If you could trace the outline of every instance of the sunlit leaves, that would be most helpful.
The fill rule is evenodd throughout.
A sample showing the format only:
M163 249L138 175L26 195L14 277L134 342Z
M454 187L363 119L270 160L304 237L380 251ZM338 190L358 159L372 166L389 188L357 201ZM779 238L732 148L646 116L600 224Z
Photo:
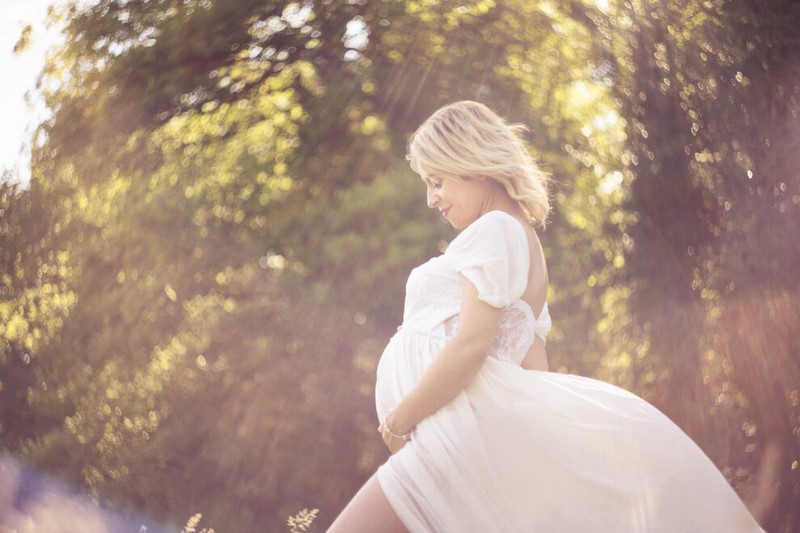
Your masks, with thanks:
M41 344L49 342L57 335L76 300L76 294L72 291L70 282L73 275L68 252L63 250L44 252L37 241L38 234L45 219L33 191L19 191L15 186L4 183L0 183L0 289L0 364L9 356L19 357L27 364L35 357Z

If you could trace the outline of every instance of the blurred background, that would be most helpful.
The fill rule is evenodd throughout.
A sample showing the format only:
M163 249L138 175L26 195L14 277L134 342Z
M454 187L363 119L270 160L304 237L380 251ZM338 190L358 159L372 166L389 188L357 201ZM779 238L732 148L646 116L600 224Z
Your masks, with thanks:
M550 304L555 326L548 344L553 370L597 377L633 390L663 410L703 448L769 532L800 531L800 4L794 0L474 0L323 0L287 3L263 0L105 0L55 3L48 16L55 38L33 93L25 165L8 165L0 180L0 527L56 532L88 519L77 531L177 531L196 513L218 532L305 530L286 521L304 509L319 509L310 531L322 531L387 454L379 437L372 396L375 368L384 344L400 322L405 278L412 267L440 252L455 233L425 206L424 186L404 162L406 137L440 105L461 99L479 99L513 122L528 124L531 149L553 179L554 212L543 237L551 275ZM42 42L25 27L12 36L16 57Z

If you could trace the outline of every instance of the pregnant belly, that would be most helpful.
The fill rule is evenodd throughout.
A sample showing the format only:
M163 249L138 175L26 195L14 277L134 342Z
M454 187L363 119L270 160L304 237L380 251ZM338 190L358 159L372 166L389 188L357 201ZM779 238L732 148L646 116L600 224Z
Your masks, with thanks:
M412 389L419 379L427 366L439 352L447 340L443 337L430 335L413 331L408 328L403 328L394 335L384 350L379 361L376 376L375 396L377 411L379 418L383 416L392 408Z

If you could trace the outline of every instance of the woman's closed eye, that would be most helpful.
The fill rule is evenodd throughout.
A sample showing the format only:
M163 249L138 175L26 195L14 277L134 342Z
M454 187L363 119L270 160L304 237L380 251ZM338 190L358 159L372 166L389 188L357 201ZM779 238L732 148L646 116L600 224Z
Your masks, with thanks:
M428 186L434 189L440 189L442 185L442 180L437 179L428 177L427 179L426 177L426 182Z

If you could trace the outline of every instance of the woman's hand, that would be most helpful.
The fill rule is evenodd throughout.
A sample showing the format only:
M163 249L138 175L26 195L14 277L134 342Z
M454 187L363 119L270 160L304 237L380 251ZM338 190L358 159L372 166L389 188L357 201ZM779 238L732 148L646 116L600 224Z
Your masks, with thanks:
M411 439L413 429L407 433L398 435L390 429L390 419L395 412L390 411L384 419L378 429L381 434L383 440L389 450L393 454L403 448Z
M384 429L381 433L384 442L391 453L394 454L405 446L409 441L395 438L391 435Z

